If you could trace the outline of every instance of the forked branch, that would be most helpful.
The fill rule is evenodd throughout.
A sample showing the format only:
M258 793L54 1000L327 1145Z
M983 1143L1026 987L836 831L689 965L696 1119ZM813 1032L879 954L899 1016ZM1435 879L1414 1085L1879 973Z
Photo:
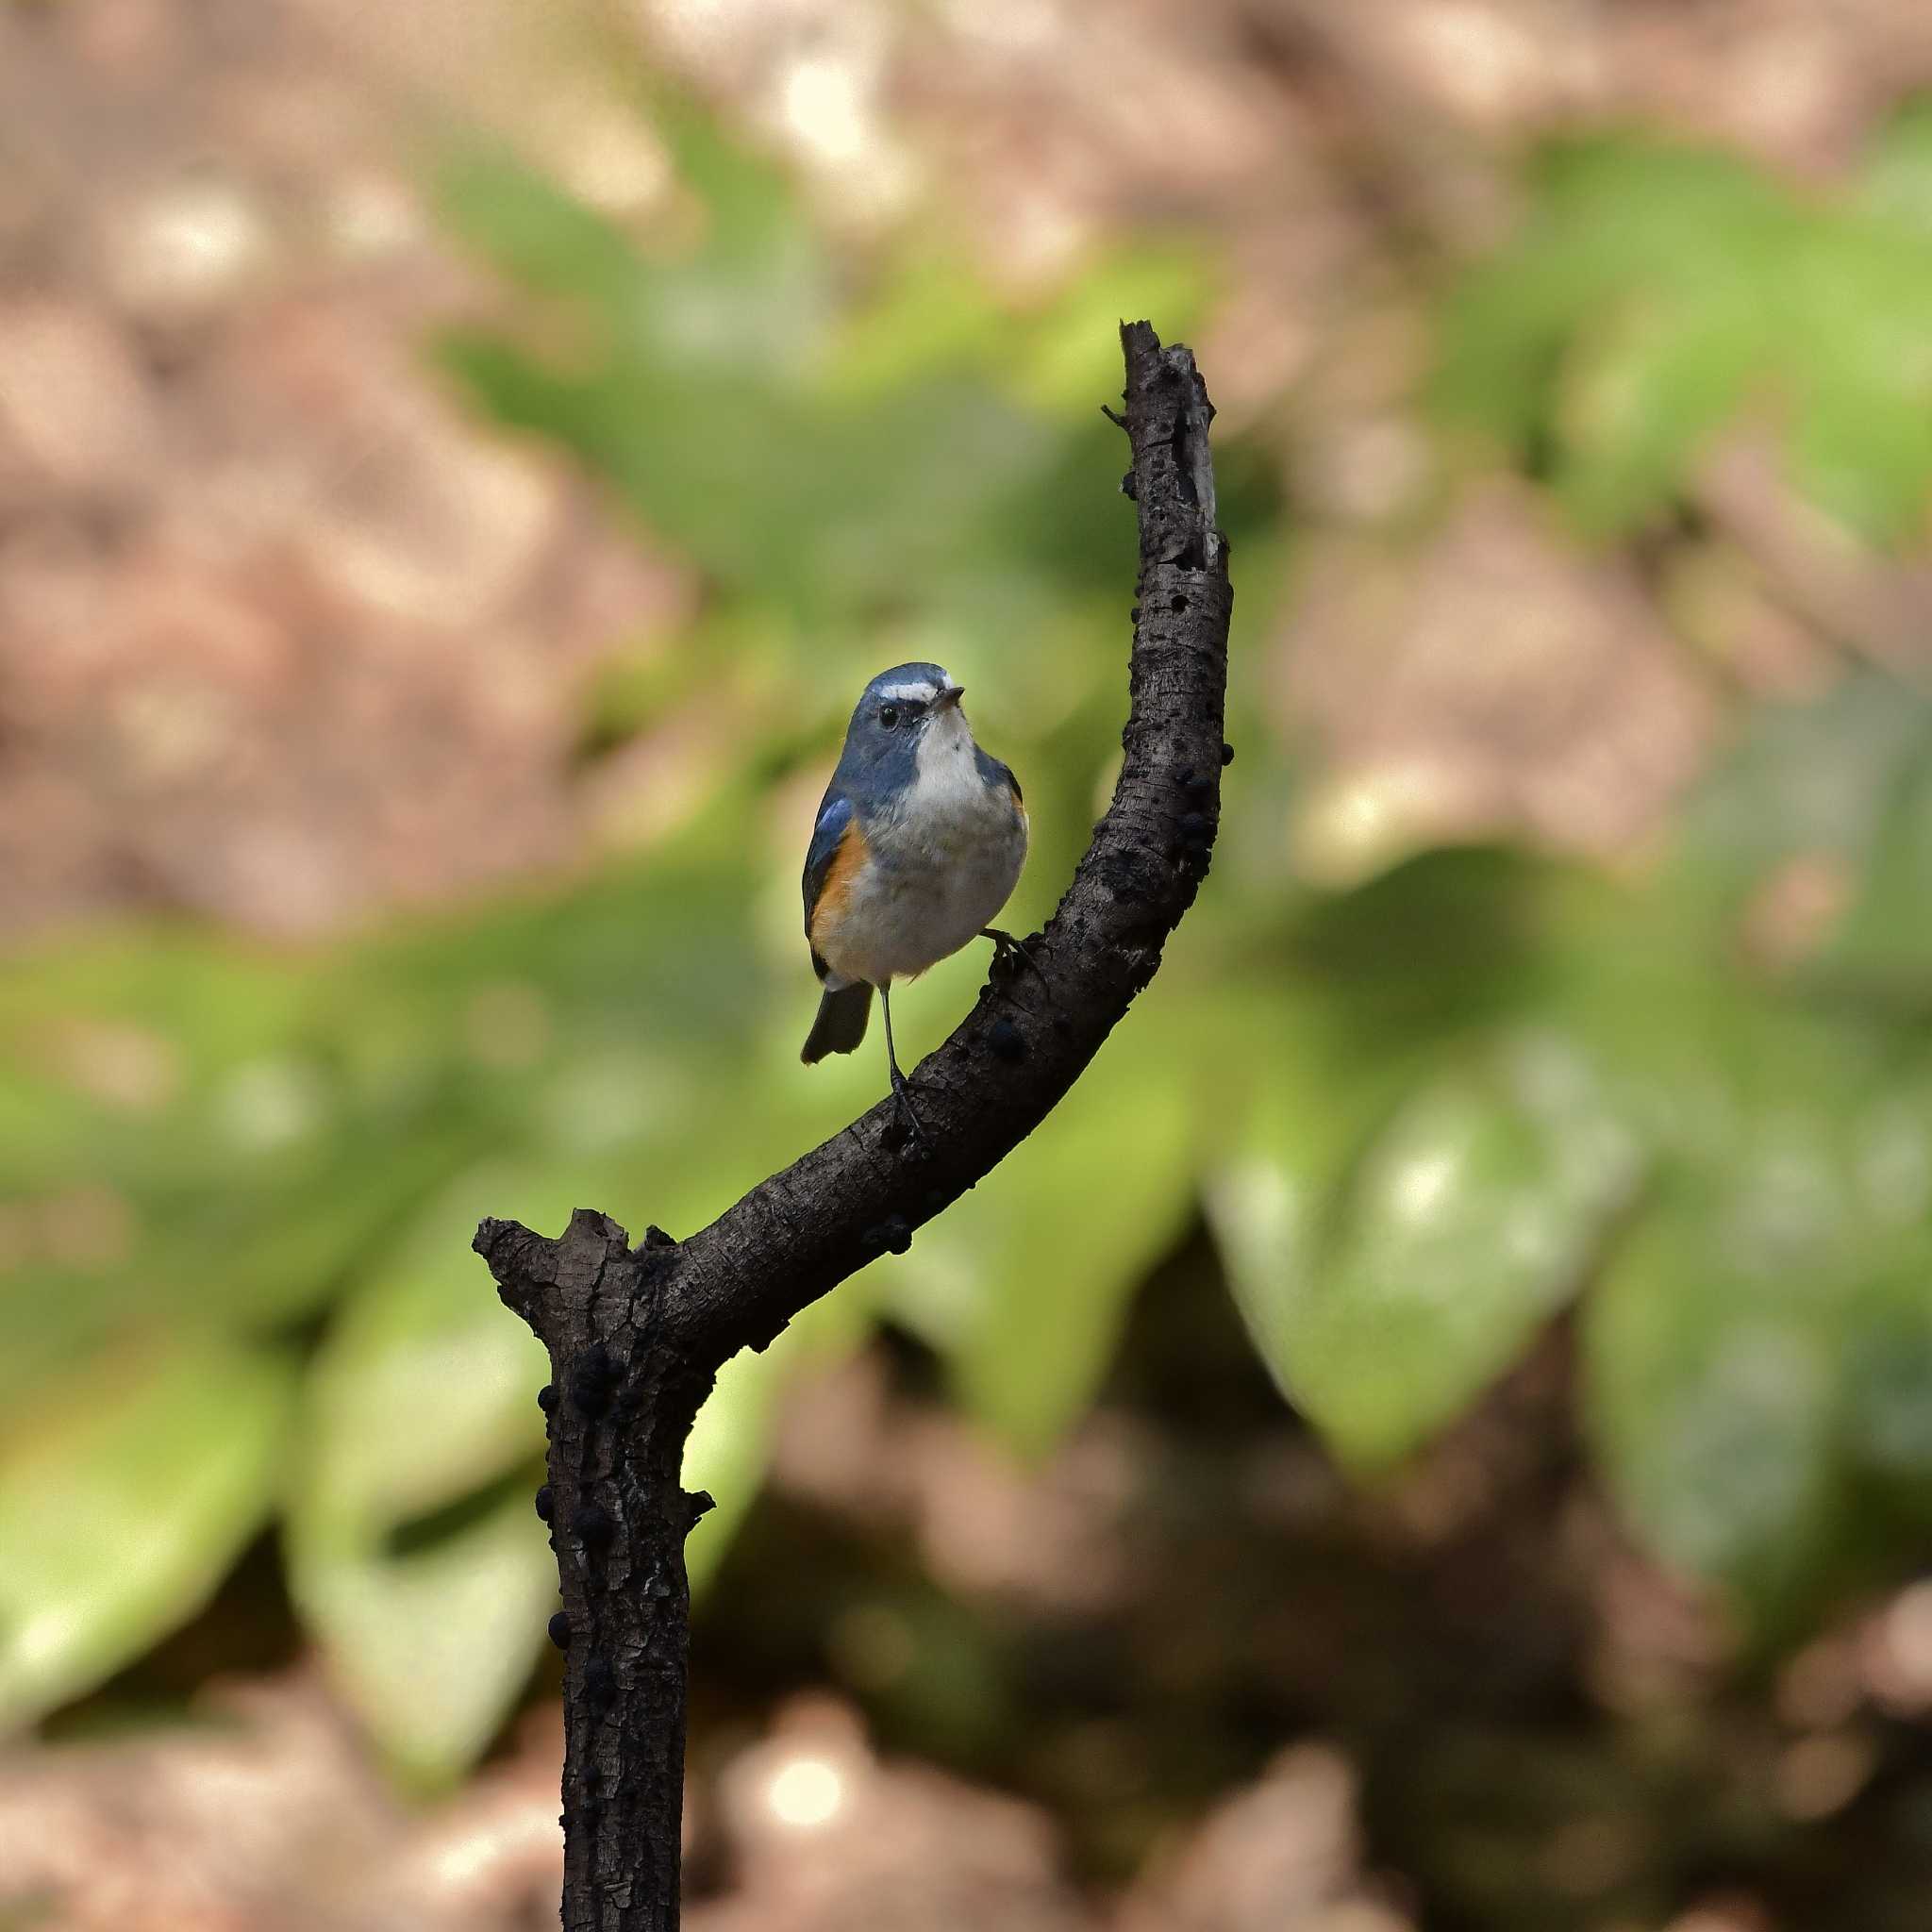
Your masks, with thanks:
M1122 486L1138 503L1140 552L1124 763L1111 803L1051 922L1025 943L1030 965L997 971L954 1034L912 1075L925 1141L906 1141L890 1097L680 1243L652 1229L636 1248L607 1215L580 1209L556 1241L508 1222L484 1221L475 1239L507 1304L531 1324L550 1352L548 1481L538 1498L558 1556L563 1607L551 1629L566 1652L565 1932L671 1932L677 1926L688 1613L683 1540L709 1499L684 1492L679 1472L690 1425L719 1368L742 1346L765 1347L804 1307L884 1251L895 1252L1041 1124L1156 971L1164 942L1207 876L1219 817L1230 591L1225 542L1217 530L1208 426L1213 411L1188 348L1163 347L1146 322L1123 327L1131 468Z

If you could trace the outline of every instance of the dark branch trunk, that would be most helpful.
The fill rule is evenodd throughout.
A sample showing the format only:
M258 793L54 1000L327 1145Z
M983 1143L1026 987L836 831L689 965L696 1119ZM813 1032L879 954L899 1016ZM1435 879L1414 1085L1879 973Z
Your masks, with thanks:
M485 1221L475 1238L508 1306L529 1322L551 1353L552 1379L541 1396L549 1440L546 1484L537 1507L549 1523L563 1603L550 1632L566 1652L566 1743L563 1780L566 1925L667 1932L678 1924L689 1599L683 1541L709 1499L686 1494L679 1480L684 1441L713 1376L663 1341L660 1295L675 1249L649 1242L631 1252L625 1230L593 1210L577 1210L560 1240L548 1242L511 1222Z
M547 1509L565 1606L552 1631L566 1647L565 1932L672 1932L677 1926L689 1600L682 1541L708 1499L686 1495L679 1479L685 1438L719 1367L742 1346L764 1347L805 1307L885 1250L904 1251L917 1229L974 1184L1046 1117L1156 971L1163 943L1207 875L1218 818L1230 592L1207 437L1212 408L1185 347L1162 348L1149 325L1124 325L1132 469L1123 487L1138 501L1141 552L1124 766L1111 804L1052 921L983 991L965 1022L913 1074L924 1143L906 1141L891 1100L758 1188L681 1246L652 1230L637 1250L604 1214L580 1209L558 1241L506 1222L485 1221L475 1240L508 1304L551 1351Z

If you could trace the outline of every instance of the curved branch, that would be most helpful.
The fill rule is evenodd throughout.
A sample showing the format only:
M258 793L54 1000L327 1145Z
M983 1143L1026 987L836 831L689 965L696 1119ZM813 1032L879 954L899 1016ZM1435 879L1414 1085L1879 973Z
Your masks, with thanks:
M558 1241L508 1222L485 1221L475 1238L507 1302L551 1350L549 1477L538 1507L552 1524L564 1605L552 1634L566 1648L565 1932L666 1932L676 1925L687 1605L682 1540L708 1499L685 1496L678 1480L684 1438L718 1368L742 1346L764 1347L803 1307L885 1251L904 1252L918 1228L973 1186L1046 1118L1156 972L1163 944L1207 876L1218 821L1231 586L1216 515L1208 395L1187 347L1164 347L1146 322L1122 325L1132 468L1121 486L1138 504L1141 550L1123 766L1112 800L1051 922L1025 944L1029 961L996 972L959 1027L912 1075L924 1141L908 1141L889 1098L679 1244L653 1228L637 1250L607 1216L581 1209Z
M1231 602L1224 542L1213 526L1214 500L1208 431L1212 410L1188 348L1162 348L1148 324L1123 327L1127 362L1126 417L1142 541L1124 760L1111 804L1051 922L1026 947L1038 974L1011 961L953 1034L913 1075L930 1156L903 1143L891 1099L756 1190L683 1246L681 1265L667 1292L666 1323L686 1346L721 1361L742 1345L763 1346L806 1305L887 1249L903 1249L919 1227L972 1187L1042 1121L1081 1073L1158 965L1161 947L1205 877L1218 821L1227 629Z

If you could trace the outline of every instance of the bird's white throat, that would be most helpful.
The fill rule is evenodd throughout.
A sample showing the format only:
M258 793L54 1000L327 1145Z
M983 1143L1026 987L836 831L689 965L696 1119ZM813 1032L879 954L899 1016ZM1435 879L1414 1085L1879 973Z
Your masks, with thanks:
M976 815L986 805L986 787L978 770L975 744L966 720L957 706L934 714L922 735L916 752L913 782L907 802L908 815L919 818Z

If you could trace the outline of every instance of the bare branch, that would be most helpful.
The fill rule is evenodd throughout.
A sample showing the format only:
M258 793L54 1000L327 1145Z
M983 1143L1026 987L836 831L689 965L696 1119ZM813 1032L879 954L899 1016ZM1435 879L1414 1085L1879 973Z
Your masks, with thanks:
M511 1223L486 1221L475 1238L507 1302L551 1350L549 1481L539 1506L551 1522L565 1607L552 1632L566 1644L565 1932L670 1932L676 1924L688 1599L682 1540L708 1499L687 1497L678 1482L684 1439L718 1368L742 1346L764 1347L803 1307L885 1251L904 1251L921 1227L986 1174L1052 1111L1157 969L1163 944L1206 877L1218 824L1230 591L1208 435L1213 410L1187 347L1163 347L1146 322L1122 327L1132 468L1121 486L1138 504L1141 549L1124 763L1111 803L1051 922L1025 944L1030 962L997 971L954 1035L913 1074L924 1143L907 1140L891 1099L752 1191L715 1223L678 1244L652 1229L637 1250L605 1215L581 1209L556 1242Z

